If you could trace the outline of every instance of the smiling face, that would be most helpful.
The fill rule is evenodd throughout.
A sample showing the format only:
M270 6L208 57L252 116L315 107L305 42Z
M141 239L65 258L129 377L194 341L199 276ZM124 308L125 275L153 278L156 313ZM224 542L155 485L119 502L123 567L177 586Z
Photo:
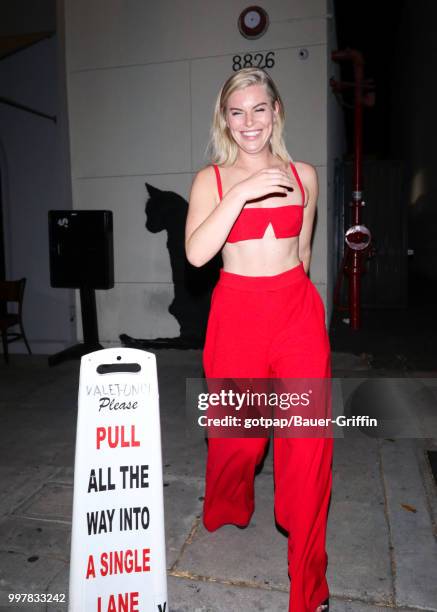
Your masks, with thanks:
M277 100L273 106L269 95L264 85L252 85L231 93L226 104L226 122L231 135L240 148L248 153L257 153L268 147L275 119L278 113L279 106Z

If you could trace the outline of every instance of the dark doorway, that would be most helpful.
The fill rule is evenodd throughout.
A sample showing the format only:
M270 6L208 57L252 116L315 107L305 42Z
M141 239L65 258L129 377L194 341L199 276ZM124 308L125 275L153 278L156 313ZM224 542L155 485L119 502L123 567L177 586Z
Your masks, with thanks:
M3 193L2 170L0 164L0 280L5 280L6 278L5 249L4 230L4 226L3 203Z

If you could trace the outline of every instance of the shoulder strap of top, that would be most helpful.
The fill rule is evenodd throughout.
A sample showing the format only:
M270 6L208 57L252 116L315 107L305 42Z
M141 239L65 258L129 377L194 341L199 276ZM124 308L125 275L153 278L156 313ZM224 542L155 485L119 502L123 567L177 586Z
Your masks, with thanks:
M305 192L300 178L294 165L292 161L290 161L290 165L294 175L296 179L302 194L302 206L306 205L305 204Z
M221 178L218 166L215 164L213 164L216 176L218 191L220 200L222 200L223 196L222 185Z

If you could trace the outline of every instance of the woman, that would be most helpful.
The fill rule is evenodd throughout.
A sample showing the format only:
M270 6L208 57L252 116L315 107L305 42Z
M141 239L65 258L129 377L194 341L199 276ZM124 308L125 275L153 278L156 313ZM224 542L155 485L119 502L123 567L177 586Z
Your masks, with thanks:
M193 182L186 225L186 255L192 265L202 266L221 250L223 262L219 280L212 295L203 360L206 377L307 378L325 378L330 376L330 355L323 302L307 275L311 253L311 238L318 194L317 173L311 164L292 162L283 141L284 110L277 88L267 73L253 67L235 72L224 84L217 99L211 133L212 165L199 171ZM332 480L332 438L274 438L275 519L288 533L288 562L291 581L289 609L295 612L323 612L329 609L329 591L325 575L327 563L325 547L327 514ZM254 473L264 454L267 442L265 438L209 438L203 522L211 532L226 523L247 526L254 509Z

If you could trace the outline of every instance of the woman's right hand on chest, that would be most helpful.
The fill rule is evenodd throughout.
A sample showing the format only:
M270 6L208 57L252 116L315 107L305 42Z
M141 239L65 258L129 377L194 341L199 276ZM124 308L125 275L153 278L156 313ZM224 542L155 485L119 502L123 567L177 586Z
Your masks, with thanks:
M245 202L262 198L268 195L273 194L284 196L295 188L295 186L289 174L280 168L267 168L258 171L251 175L247 178L237 183L228 191L236 194Z

